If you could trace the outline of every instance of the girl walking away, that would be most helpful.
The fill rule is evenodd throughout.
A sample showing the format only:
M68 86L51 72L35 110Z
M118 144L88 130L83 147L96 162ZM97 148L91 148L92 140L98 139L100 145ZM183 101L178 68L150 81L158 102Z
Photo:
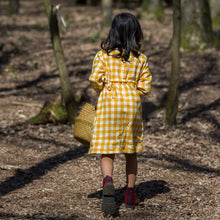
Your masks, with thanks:
M139 199L136 197L135 186L137 171L137 153L142 151L143 133L142 108L140 96L149 95L152 77L149 71L147 57L139 51L143 40L143 34L139 23L136 17L129 13L120 13L113 20L107 39L101 43L101 49L95 56L91 75L89 79L92 86L99 95L91 142L89 152L91 154L101 154L101 168L103 176L103 189L102 210L105 215L113 215L116 211L115 194L115 190L112 177L113 173L113 165L115 154L125 154L126 164L127 187L125 193L125 207L132 208L139 203Z

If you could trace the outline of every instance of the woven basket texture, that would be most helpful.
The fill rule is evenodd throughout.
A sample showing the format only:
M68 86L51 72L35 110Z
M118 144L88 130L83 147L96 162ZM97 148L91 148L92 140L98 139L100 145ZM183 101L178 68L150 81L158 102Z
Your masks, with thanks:
M92 130L95 114L95 106L91 104L87 103L86 103L81 110L79 114L76 118L75 121L74 130L73 134L76 140L77 140L84 145L88 147L89 147L91 139L92 134Z

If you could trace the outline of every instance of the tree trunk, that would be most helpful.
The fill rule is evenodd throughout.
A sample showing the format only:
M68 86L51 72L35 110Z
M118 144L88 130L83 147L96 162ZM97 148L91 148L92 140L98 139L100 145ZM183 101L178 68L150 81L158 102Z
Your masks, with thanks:
M97 6L99 4L99 0L87 0L87 4L93 6Z
M173 37L171 46L172 58L172 64L171 77L169 89L168 94L166 109L166 124L170 125L174 125L176 122L176 117L178 109L178 98L179 88L180 68L180 55L179 51L180 45L181 25L181 0L173 0Z
M214 44L215 38L212 29L212 25L208 0L183 0L182 15L182 26L181 43L181 47L187 49L202 49Z
M41 110L38 115L35 116L30 119L29 120L30 123L37 124L41 124L56 123L54 124L61 123L66 123L68 119L67 112L64 105L62 105L61 98L61 96L58 96L58 97L54 102L50 103L46 103Z
M85 5L87 2L87 0L77 0L76 3L79 4Z
M9 15L18 13L19 11L19 0L9 0L8 11L8 13Z
M53 49L57 65L58 66L61 83L61 87L62 93L61 91L62 102L64 105L67 111L68 116L68 120L71 124L75 121L74 120L77 110L77 103L75 99L73 90L70 83L69 74L66 65L62 48L59 32L57 17L56 12L56 8L51 5L51 0L44 0L44 4L47 15L48 16L51 38L53 46Z
M218 0L209 0L211 12L212 23L214 28L219 28L220 26L220 1Z
M143 12L145 11L151 14L157 19L161 18L161 16L162 18L164 14L163 3L162 5L162 0L143 0L142 3L141 7Z
M103 21L104 25L110 25L112 21L112 0L102 0L102 4L103 16Z

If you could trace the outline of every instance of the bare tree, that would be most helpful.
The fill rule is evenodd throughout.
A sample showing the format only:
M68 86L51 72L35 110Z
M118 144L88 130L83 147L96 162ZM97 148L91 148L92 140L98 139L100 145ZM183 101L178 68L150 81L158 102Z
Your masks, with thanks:
M181 43L181 47L188 49L189 48L198 49L202 49L211 45L213 45L215 38L212 29L212 23L210 13L210 9L208 0L183 0L182 13L182 26Z
M145 11L151 14L156 18L158 19L162 17L164 14L164 12L162 0L142 0L142 6L141 4L142 11Z
M8 13L9 15L18 13L19 11L19 7L20 3L19 5L19 0L9 0L8 11Z
M103 16L103 23L106 25L110 25L112 20L112 0L102 0L102 4Z
M213 27L218 27L219 29L220 25L220 1L218 0L209 0L210 7L211 11L211 15Z
M99 2L98 0L87 0L87 4L89 5L96 6L100 3Z
M180 45L181 25L181 0L173 0L173 36L171 45L172 59L172 65L171 76L168 94L166 109L166 121L165 119L166 124L170 125L174 125L176 122L176 117L178 109L178 100L179 88L180 68L180 55L179 51Z
M62 47L60 37L56 12L57 12L56 8L51 5L51 0L44 0L44 4L45 8L48 18L50 31L54 54L56 61L57 66L58 66L61 83L61 91L62 89L61 96L61 101L64 105L66 109L68 117L68 121L72 124L74 120L75 114L76 116L77 106L77 101L75 100L73 88L72 89L69 77L69 74L65 61Z

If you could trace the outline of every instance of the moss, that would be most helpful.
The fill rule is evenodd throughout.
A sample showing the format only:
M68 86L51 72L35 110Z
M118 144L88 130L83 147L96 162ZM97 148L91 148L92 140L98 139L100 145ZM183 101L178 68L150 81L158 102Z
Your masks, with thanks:
M149 0L145 0L145 2L144 0L141 7L142 11L142 12L146 12L154 16L155 19L162 19L160 18L164 17L164 9L162 5L163 4L158 3L156 7L151 9L148 7L150 3L150 1Z
M142 11L148 11L148 5L149 1L148 0L144 0L141 7L142 9Z
M164 11L162 5L159 4L155 9L153 12L155 16L156 19L162 19L160 18L164 17Z
M193 49L191 48L195 49L200 43L198 40L199 39L198 35L200 34L200 30L199 27L193 24L192 25L188 25L182 28L181 33L181 43L180 47L184 49ZM194 40L192 43L192 38L194 38ZM195 41L197 38L197 42L195 42Z
M220 41L217 37L213 35L212 44L214 46L219 49L220 49Z
M60 103L59 105L53 106L52 110L51 108L51 114L53 115L52 119L53 117L54 121L59 122L65 122L67 119L67 112L64 106Z
M66 123L67 121L67 112L65 108L62 104L60 98L54 102L47 105L43 107L38 115L30 119L29 120L30 123L39 124L56 123Z
M213 28L220 28L220 10L216 15L216 16L212 18L212 22Z
M219 40L215 37L214 33L209 33L206 35L205 33L203 34L200 28L197 24L193 23L195 24L188 25L182 28L181 39L181 43L180 47L187 50L188 49L203 50L213 46L219 48L220 44Z

